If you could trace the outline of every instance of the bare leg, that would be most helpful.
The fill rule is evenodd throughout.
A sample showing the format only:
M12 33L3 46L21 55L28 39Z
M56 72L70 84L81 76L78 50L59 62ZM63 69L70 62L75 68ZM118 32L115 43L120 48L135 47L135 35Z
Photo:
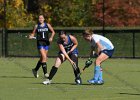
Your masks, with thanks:
M50 74L48 78L49 80L53 80L52 79L56 73L61 64L65 61L65 58L63 54L62 54L60 55L56 58L56 59L55 63L50 72Z
M45 74L47 78L48 75L46 75L47 73L47 63L46 65L47 58L48 50L42 49L39 50L41 56L40 60L42 64L42 68L44 73L44 76Z
M102 69L101 69L100 65L101 66L101 63L103 62L109 58L106 54L102 53L99 55L99 57L96 59L96 61L95 61L95 67L94 67L94 76L93 79L90 80L88 81L89 83L98 84L98 83L100 84L101 83L102 84L103 82L100 82L100 81L102 81L103 79L102 79L102 71L101 71ZM99 83L100 82L100 83Z

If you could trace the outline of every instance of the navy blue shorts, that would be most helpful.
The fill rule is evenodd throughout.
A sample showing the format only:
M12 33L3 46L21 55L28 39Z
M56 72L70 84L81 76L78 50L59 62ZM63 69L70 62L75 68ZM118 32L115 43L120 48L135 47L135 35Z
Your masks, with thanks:
M49 50L49 46L37 46L37 47L39 50L42 49Z
M101 53L103 53L107 55L107 57L108 55L110 59L111 58L114 52L114 49L110 50L105 50L107 49L101 51Z

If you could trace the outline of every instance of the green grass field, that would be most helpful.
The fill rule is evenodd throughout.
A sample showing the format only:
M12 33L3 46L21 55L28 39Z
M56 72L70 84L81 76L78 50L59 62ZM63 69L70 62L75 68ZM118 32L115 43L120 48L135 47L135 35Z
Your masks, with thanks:
M88 85L87 80L92 78L93 72L93 66L86 70L81 76L83 80L83 85L75 85L73 72L69 62L66 62L61 66L53 80L53 84L49 85L44 85L42 84L43 78L42 70L41 68L39 72L40 76L38 79L34 78L31 72L31 69L35 66L38 59L36 58L0 58L0 100L140 100L140 59L111 59L103 63L104 76L105 84L103 85ZM50 71L51 67L53 64L55 59L50 58L48 62L48 70ZM81 69L86 59L79 59L79 65Z

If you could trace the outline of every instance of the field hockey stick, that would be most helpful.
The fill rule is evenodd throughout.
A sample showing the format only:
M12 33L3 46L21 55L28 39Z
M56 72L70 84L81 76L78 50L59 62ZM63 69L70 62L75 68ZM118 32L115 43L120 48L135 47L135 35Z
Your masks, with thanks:
M85 65L81 71L80 74L81 75L85 70L87 68L91 65L92 65L93 61L92 62L92 58L88 58L88 59L85 63Z
M76 71L78 67L77 67L75 63L73 63L72 66Z
M82 74L85 70L87 68L92 65L93 61L92 62L93 59L98 57L98 56L95 52L92 57L91 55L89 59L88 57L88 59L85 63L85 65L81 71L80 74Z
M17 32L18 36L23 37L28 39L30 38L29 37L29 35L24 35L19 32ZM36 39L36 37L32 37L32 38L29 39L32 39Z
M73 67L75 71L78 71L76 72L80 74L77 75L77 77L81 77L79 76L81 75L77 69L78 69L78 66L74 63L73 62L72 67Z
M36 37L32 37L28 38L30 37L26 35L25 38L32 39L36 39Z

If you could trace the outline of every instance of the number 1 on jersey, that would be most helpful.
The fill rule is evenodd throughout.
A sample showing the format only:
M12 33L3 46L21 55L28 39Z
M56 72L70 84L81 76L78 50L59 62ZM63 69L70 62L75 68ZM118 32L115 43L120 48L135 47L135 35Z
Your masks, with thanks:
M43 33L43 38L45 38L45 35L43 31L42 35Z

